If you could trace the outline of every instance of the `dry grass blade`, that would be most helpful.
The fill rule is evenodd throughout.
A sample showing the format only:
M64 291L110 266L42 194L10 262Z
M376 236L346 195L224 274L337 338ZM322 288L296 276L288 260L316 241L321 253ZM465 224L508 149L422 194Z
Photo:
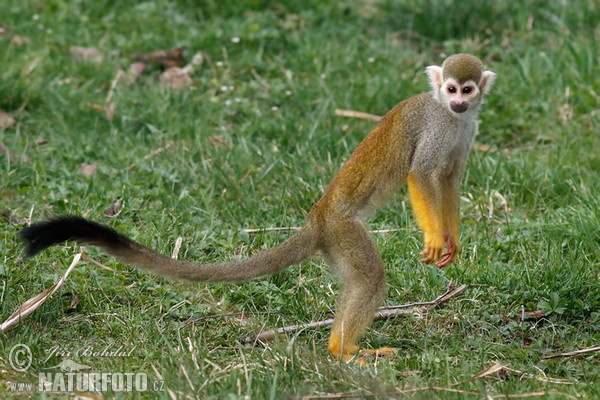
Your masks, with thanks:
M595 347L590 347L574 351L550 355L542 357L542 360L548 360L553 359L570 357L575 356L579 356L579 355L592 353L600 351L600 346L593 346Z
M365 119L377 122L381 120L383 118L380 116L362 112L350 110L344 110L336 109L335 111L335 115L339 116L350 117L354 118Z
M148 64L153 64L162 68L179 67L183 66L185 64L185 60L183 54L184 47L178 47L171 50L160 50L152 52L138 54L133 57L134 61L141 62Z
M81 253L75 255L71 264L62 278L61 278L49 288L47 289L23 303L0 327L0 332L5 332L19 325L21 321L33 313L38 308L53 294L61 287L71 272L78 264L83 254Z
M72 271L79 263L81 259L83 259L101 268L114 272L116 271L97 262L84 253L79 253L75 255L71 264L68 268L63 276L49 288L24 302L9 318L0 325L0 332L5 332L19 325L24 319L30 315L37 309L62 286Z
M119 272L118 271L102 264L96 261L84 253L82 253L81 258L93 264L102 269L115 273Z
M171 258L174 259L178 259L179 252L183 241L183 239L182 237L178 237L176 240L173 252Z
M469 379L473 380L488 376L501 371L504 369L504 366L498 363L494 363L493 365L481 372L474 376Z

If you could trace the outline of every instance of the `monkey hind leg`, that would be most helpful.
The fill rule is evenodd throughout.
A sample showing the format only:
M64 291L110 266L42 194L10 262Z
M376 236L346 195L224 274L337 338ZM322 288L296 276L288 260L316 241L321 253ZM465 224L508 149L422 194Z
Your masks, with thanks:
M344 361L351 361L359 352L358 341L362 338L368 326L372 321L375 313L385 297L386 287L383 261L373 240L360 221L346 219L335 221L336 232L330 236L338 238L337 243L332 243L327 249L327 259L332 265L342 281L343 285L338 302L336 315L332 329L328 348L334 356ZM393 353L392 349L380 349L380 355L389 355ZM364 349L364 355L375 354L377 350ZM358 362L362 363L359 357Z

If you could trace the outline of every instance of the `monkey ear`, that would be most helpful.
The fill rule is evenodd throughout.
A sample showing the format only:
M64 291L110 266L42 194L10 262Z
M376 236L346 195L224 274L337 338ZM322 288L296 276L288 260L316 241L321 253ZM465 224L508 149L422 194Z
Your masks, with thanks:
M440 89L443 83L443 79L442 68L438 66L433 65L426 68L426 72L429 78L429 83L434 94L434 97L439 100L439 95Z
M428 75L431 87L436 91L439 90L443 83L443 79L442 68L438 66L433 65L427 67L426 70L427 75Z
M480 90L484 95L488 94L491 88L493 83L495 80L496 74L491 71L483 71L481 80L479 86Z

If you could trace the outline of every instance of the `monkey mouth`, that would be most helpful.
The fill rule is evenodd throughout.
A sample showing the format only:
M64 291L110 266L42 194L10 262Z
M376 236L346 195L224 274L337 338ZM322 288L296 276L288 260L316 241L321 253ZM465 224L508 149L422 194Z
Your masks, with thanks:
M454 112L458 113L462 113L468 110L469 106L469 103L467 102L457 103L451 102L450 105L451 110Z

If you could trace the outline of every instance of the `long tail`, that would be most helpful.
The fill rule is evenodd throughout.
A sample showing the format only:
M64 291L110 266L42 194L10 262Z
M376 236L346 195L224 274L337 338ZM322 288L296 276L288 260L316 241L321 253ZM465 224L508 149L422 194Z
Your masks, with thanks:
M308 226L281 244L245 259L219 263L205 264L176 260L162 255L144 246L137 243L107 226L77 216L61 216L54 219L32 225L21 230L20 235L26 243L25 257L31 257L51 246L69 240L82 244L88 244L96 246L125 263L154 274L181 280L204 282L238 282L247 281L283 270L306 259L316 252L318 238L314 229Z

